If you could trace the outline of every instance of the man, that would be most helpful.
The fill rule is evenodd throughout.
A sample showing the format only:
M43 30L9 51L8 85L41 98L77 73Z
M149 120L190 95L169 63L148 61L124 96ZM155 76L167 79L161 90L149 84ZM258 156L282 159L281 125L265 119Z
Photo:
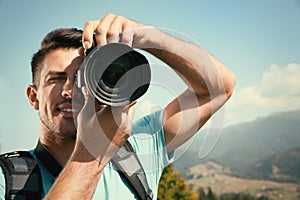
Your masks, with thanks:
M43 195L45 199L132 199L136 198L129 187L119 175L111 164L110 160L127 139L132 145L145 169L149 186L154 193L154 200L157 196L158 182L163 169L171 162L173 151L193 136L205 123L229 98L232 94L235 82L235 77L223 64L211 55L196 45L180 40L162 32L154 27L144 25L129 19L111 14L107 14L103 19L86 22L82 32L75 29L59 29L48 34L42 43L41 49L33 56L32 64L33 84L28 87L26 92L31 106L40 113L40 142L63 168L58 177L54 177L47 171L47 167L40 163L33 151L30 151L38 161L43 178ZM89 49L92 44L94 34L98 46L119 42L147 51L163 61L170 67L175 70L187 85L187 89L163 109L132 123L134 103L123 107L112 108L112 107L98 105L86 87L81 89L74 87L76 74L84 58L84 49ZM5 182L3 173L0 177L0 198L4 199Z

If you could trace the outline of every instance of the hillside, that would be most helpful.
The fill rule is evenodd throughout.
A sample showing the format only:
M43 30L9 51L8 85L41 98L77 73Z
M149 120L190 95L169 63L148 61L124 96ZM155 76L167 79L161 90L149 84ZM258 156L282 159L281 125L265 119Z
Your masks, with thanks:
M248 122L225 128L222 131L221 137L215 147L205 159L198 159L199 144L202 144L205 131L200 132L189 149L179 160L175 162L175 169L181 171L186 171L189 167L203 163L207 161L213 161L229 169L234 176L255 179L265 179L281 181L289 181L291 182L300 181L299 171L300 159L299 155L300 141L300 110L286 112L277 113Z
M300 148L292 148L291 150L285 151L281 153L278 153L265 160L262 161L255 164L254 169L261 172L264 176L264 178L269 179L271 179L281 181L290 181L299 182L300 180Z
M245 179L241 178L231 175L229 169L210 161L207 162L194 166L185 172L184 176L187 180L191 188L193 188L196 192L198 188L204 188L204 189L209 187L218 195L229 193L242 193L251 194L252 196L259 197L265 196L272 200L299 200L300 194L300 188L298 184L294 183L284 183L272 181L265 180L251 179Z

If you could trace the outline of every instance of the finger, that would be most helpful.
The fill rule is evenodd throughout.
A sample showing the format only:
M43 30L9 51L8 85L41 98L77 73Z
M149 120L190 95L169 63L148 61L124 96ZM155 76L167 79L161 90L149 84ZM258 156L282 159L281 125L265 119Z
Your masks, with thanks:
M129 46L130 47L132 47L133 41L133 31L124 31L121 36L120 38L120 42Z
M117 16L112 22L108 30L107 35L107 42L110 43L118 43L120 40L120 35L122 32L122 30L125 23L126 25L126 20L125 18L121 16Z
M135 105L137 102L137 100L133 101L124 107L124 109L128 109Z
M89 91L87 87L88 86L84 86L80 89L82 89L82 92L84 96L86 104L87 102L91 102L93 98L92 97L92 96Z
M89 118L93 116L95 112L95 98L91 95L86 86L85 86L83 87L82 88L82 92L84 96L85 99L85 103L82 109L82 111L87 118Z
M127 117L127 123L130 122L131 124L134 118L135 109L134 105L135 105L137 101L134 101L132 102L128 105L124 107L122 113L126 115Z
M97 44L97 46L102 46L106 44L107 44L107 33L111 25L116 17L115 15L111 14L107 14L100 22L96 28L95 33L96 40Z
M93 35L95 30L99 23L98 19L93 21L89 21L85 23L83 30L82 39L82 43L84 48L87 49L91 48L93 40Z
M117 116L119 116L123 114L124 112L127 116L128 115L131 108L133 108L133 107L137 102L136 100L127 105L123 107L112 107L111 109L113 113L115 119L117 119Z
M129 136L131 132L133 119L134 117L134 111L135 111L134 107L132 107L128 110L127 114L126 112L122 112L121 115L121 123L119 124L119 128L125 135Z
M136 107L130 107L128 113L129 118L131 122L132 122L134 118L135 108Z
M131 20L129 20L124 26L123 24L123 28L121 42L128 45L128 46L133 47L134 42L136 42L134 37L138 32L141 27L143 27L143 25L135 21Z

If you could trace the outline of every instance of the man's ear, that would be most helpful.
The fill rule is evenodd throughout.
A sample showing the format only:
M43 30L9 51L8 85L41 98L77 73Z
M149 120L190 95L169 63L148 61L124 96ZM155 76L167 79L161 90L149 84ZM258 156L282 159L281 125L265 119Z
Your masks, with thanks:
M26 90L26 94L30 104L31 104L31 105L35 110L39 110L39 101L37 97L37 87L33 85L29 85Z

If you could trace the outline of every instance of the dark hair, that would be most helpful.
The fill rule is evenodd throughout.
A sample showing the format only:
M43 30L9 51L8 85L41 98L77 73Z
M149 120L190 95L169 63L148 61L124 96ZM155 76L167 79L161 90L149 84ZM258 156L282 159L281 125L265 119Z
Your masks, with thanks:
M74 48L78 48L82 46L82 30L81 30L74 28L60 28L62 29L57 29L50 32L45 36L41 44L41 48L33 55L31 63L32 81L34 85L38 86L39 84L40 75L42 67L42 63L47 55L52 51L57 49L61 49L67 48L65 49Z

